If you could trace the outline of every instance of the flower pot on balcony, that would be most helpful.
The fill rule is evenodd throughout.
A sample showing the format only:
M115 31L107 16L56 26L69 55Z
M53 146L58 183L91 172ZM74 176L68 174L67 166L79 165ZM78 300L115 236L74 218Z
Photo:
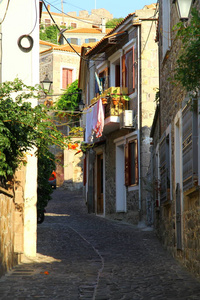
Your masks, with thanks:
M103 106L104 105L108 104L107 103L107 98L101 98Z
M119 104L119 102L120 98L117 98L113 97L112 99L113 103L115 106Z

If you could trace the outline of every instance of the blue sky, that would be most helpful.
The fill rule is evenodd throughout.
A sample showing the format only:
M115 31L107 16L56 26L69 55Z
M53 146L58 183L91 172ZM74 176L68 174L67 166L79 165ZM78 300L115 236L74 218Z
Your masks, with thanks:
M128 14L133 12L138 9L142 9L145 5L147 5L158 2L156 1L158 0L151 1L153 0L100 0L72 0L66 1L68 0L63 0L63 5L65 14L66 13L76 11L78 16L79 9L80 10L86 10L90 12L91 12L92 9L97 8L104 8L108 10L113 16L115 18L126 17ZM46 5L47 4L51 4L51 11L58 12L60 12L53 7L54 6L60 10L61 10L61 4L62 0L45 0Z

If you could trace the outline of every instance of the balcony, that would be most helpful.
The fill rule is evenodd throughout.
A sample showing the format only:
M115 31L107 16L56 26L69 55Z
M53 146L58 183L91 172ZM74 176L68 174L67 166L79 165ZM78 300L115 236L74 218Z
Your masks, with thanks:
M106 99L106 103L102 105L104 105L105 111L104 130L104 134L107 134L116 130L120 129L120 116L125 109L128 109L128 101L124 100L123 97L127 95L128 88L112 87L110 87L97 97L91 100L91 104L95 103L96 102L101 98L102 99L102 103L104 102L103 99Z

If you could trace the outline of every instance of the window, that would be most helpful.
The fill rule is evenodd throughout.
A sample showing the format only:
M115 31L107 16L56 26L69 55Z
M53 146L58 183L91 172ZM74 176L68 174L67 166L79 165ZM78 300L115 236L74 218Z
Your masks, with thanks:
M163 58L165 57L166 53L169 49L171 45L171 40L170 33L171 35L170 28L170 1L168 0L163 0L162 3L162 27L161 32L162 40L162 44Z
M45 27L49 27L51 24L51 20L49 19L45 19Z
M62 89L66 89L72 82L72 75L73 71L72 69L64 68L62 70Z
M87 38L89 39L85 39L85 43L92 43L97 42L97 39L95 38Z
M81 45L81 40L77 38L69 38L67 39L69 43L76 45Z
M166 135L166 132L161 139L160 144L160 169L160 182L161 180L160 187L160 199L161 203L165 202L169 200L170 200L170 192L171 182L171 178L170 171L171 173L170 162L170 139L169 135L170 134Z
M134 58L134 47L122 56L122 83L123 87L127 87L128 89L128 94L130 94L134 92L135 86L135 75Z
M60 24L61 26L65 26L66 28L66 22L61 21Z
M197 138L198 132L198 120L197 105L193 104L190 102L183 108L182 115L182 136L183 142L182 146L183 156L183 189L184 191L188 190L192 188L197 184L198 180L198 136Z
M75 23L71 23L71 27L73 28L77 28L77 24Z
M137 139L136 139L129 141L125 146L125 184L126 186L137 185L138 183L138 146Z

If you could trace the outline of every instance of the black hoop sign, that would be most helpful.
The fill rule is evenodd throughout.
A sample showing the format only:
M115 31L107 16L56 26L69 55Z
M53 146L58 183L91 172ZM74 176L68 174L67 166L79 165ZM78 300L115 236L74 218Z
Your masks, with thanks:
M21 51L26 52L30 52L32 50L33 46L33 38L29 35L23 35L19 37L18 42L17 42L19 47ZM22 41L23 39L27 39L29 43L29 46L27 47L22 46Z

